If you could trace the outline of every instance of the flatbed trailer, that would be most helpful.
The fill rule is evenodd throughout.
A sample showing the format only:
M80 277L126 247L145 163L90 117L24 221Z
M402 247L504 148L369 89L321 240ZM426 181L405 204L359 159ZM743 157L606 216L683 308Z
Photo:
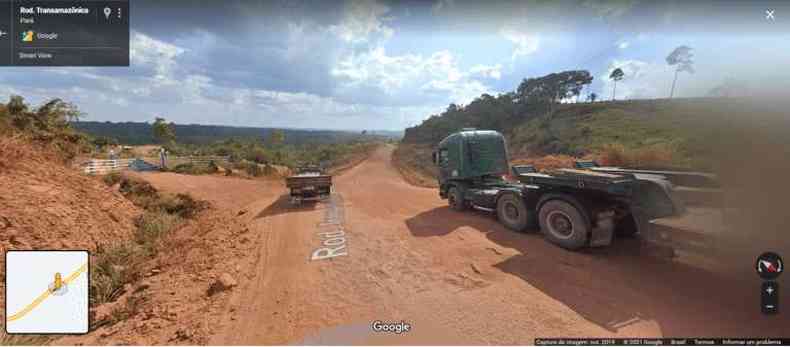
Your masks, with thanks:
M332 176L324 173L320 169L309 167L311 168L298 168L296 174L286 178L286 186L290 191L291 204L299 204L305 201L318 201L326 198L331 194Z
M500 222L508 228L517 231L524 231L538 226L548 240L564 248L573 250L588 247L605 246L611 244L615 234L626 235L637 233L650 234L649 220L682 214L685 207L672 195L672 184L659 176L596 172L585 169L560 169L539 173L531 166L513 166L512 173L516 181L503 179L503 174L508 172L504 139L499 133L491 131L463 131L450 136L440 143L434 159L440 169L439 188L440 197L448 200L450 207L459 211L472 208L496 213Z

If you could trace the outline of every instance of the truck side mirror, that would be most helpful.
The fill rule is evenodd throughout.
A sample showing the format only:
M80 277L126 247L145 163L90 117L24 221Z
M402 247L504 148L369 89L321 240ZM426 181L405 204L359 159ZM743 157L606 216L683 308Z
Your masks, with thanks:
M434 164L438 164L437 152L433 151L435 152L432 152L432 161Z

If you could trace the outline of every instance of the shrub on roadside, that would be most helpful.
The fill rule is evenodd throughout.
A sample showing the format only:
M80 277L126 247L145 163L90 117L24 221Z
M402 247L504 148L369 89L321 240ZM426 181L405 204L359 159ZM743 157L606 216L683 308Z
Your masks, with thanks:
M30 334L18 335L20 334L12 335L7 334L3 331L0 331L0 346L24 346L47 345L55 337L52 335L34 335Z
M607 166L636 167L672 167L675 163L674 153L677 152L671 146L664 144L658 144L637 148L627 148L621 144L607 144L598 152L598 161L600 165Z
M135 242L141 246L146 255L150 256L156 254L157 247L160 239L181 223L182 219L179 215L167 213L165 210L157 210L153 211L147 211L135 220L135 224L137 228L135 235Z
M112 172L102 177L103 182L108 186L113 186L116 184L121 182L122 178L120 174L116 172Z
M205 209L208 204L203 201L198 201L188 194L178 194L174 195L162 195L154 206L149 209L154 211L161 210L169 214L178 216L184 218L190 218L195 216L199 212Z
M108 246L110 247L99 246L95 252L95 262L91 269L91 284L90 299L93 304L99 304L116 300L123 293L124 285L132 282L138 279L140 275L139 270L140 263L143 255L139 246L129 241L121 243Z
M219 171L219 167L212 161L206 164L201 164L187 163L178 165L174 167L171 171L176 173L196 175L211 174L217 173Z
M193 217L207 206L206 202L196 200L187 194L160 194L152 185L142 180L123 175L107 175L103 179L106 184L111 185L120 183L120 192L138 206L146 211L135 220L136 231L132 240L108 246L98 246L94 254L95 261L91 271L91 303L98 304L114 301L123 294L124 286L139 279L142 273L142 264L157 252L163 237L182 224L184 219ZM136 309L128 305L138 306L139 302L127 302L126 306L113 313L111 323L134 314Z

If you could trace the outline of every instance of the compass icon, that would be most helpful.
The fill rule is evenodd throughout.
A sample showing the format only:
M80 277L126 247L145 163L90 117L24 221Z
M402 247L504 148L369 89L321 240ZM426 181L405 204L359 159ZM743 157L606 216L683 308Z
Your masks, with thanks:
M771 280L776 278L782 273L784 268L782 259L778 254L771 252L765 252L757 258L756 266L756 270L758 274L762 279L767 280Z

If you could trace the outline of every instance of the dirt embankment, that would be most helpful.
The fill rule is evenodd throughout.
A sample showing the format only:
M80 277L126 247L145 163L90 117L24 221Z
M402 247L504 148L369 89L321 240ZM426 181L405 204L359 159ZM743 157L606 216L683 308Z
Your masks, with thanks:
M119 193L93 178L85 176L63 164L57 154L42 150L21 139L7 138L0 141L0 253L10 250L45 249L86 249L92 251L99 245L105 245L109 242L130 238L135 228L133 220L141 211ZM4 256L0 260L0 269L4 269ZM4 285L4 280L0 280L0 286Z
M0 144L0 235L0 246L4 250L10 249L59 248L94 249L96 245L108 240L128 238L134 229L132 219L141 212L120 194L98 180L84 175L60 163L56 155L39 150L24 141L11 138L3 140Z
M68 337L58 340L56 344L120 345L205 344L227 314L229 294L253 274L255 249L266 235L254 232L253 225L258 217L253 206L270 203L284 191L279 182L264 180L251 180L207 175L199 176L170 173L135 173L130 176L150 182L159 192L172 194L187 193L198 199L210 202L212 207L162 239L161 251L146 263L144 278L128 288L128 292L138 294L142 299L136 302L135 314L110 326L102 327L85 336Z
M392 163L407 183L420 187L431 188L439 187L435 176L437 175L436 169L432 162L432 146L428 145L400 143L393 153L392 158Z

